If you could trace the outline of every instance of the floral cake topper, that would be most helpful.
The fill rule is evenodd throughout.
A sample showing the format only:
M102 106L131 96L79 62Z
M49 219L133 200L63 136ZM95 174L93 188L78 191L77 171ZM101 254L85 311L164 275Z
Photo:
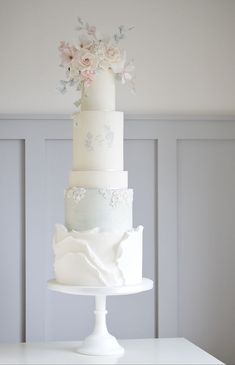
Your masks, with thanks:
M125 38L127 32L133 29L132 27L119 26L117 32L112 36L103 35L99 32L97 30L95 26L91 26L80 18L78 18L78 25L76 29L79 33L77 45L73 45L67 42L61 41L59 49L61 60L60 66L66 69L66 76L65 80L60 80L60 84L59 88L60 92L65 93L68 86L74 86L79 91L83 90L84 87L89 87L94 79L96 74L103 71L110 70L113 74L115 78L123 83L129 82L133 91L135 91L133 74L134 70L133 60L127 62L126 53L123 49L119 47L119 42ZM81 102L81 98L74 103L78 108Z

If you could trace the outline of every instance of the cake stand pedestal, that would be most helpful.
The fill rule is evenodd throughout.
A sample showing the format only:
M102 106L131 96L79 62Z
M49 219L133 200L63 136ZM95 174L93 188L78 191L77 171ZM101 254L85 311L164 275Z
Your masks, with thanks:
M106 297L110 296L135 294L149 290L153 288L153 281L144 277L140 284L116 287L92 287L72 286L59 284L54 280L48 281L48 288L54 291L67 294L78 295L95 296L95 301L96 305L94 313L95 313L95 326L92 334L85 339L77 351L82 354L89 355L98 355L102 356L109 355L121 355L124 353L124 349L119 345L117 339L108 332L106 321L106 316L107 312L106 307Z

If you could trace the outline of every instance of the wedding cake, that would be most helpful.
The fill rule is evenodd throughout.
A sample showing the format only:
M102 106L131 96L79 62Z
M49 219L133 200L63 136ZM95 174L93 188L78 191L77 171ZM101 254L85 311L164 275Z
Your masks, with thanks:
M101 37L95 27L91 26L79 19L79 43L76 47L62 41L60 47L62 66L66 68L67 79L61 82L63 92L67 87L75 85L82 95L76 104L81 109L73 117L73 166L69 178L69 186L65 192L65 225L56 225L53 243L55 259L54 265L56 281L61 284L98 287L107 286L107 287L139 284L142 280L142 244L143 226L133 228L132 208L133 204L133 190L128 188L128 172L123 170L123 113L115 110L115 78L123 82L131 80L130 70L134 67L126 61L126 55L116 44L124 37L125 29L122 25L113 38Z

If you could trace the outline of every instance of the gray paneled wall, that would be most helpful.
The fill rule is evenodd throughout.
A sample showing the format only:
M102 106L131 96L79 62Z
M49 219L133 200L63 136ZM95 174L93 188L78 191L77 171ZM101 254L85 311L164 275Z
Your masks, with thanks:
M25 204L24 199L24 141L20 140L0 140L0 167L1 171L0 178L0 218L0 241L0 279L0 342L19 342L24 339L25 325L25 318L24 314L25 308L25 278L24 274L25 252L25 238L24 225L25 221L24 208Z
M235 327L235 226L234 222L235 204L235 140L221 140L203 140L180 141L178 145L178 193L179 201L178 210L179 264L179 335L188 337L193 341L200 344L204 349L220 357L222 353L226 353L226 363L234 363Z
M235 117L196 117L146 116L127 116L125 126L125 167L129 172L129 186L134 188L134 224L144 224L144 275L155 280L155 291L136 295L108 299L108 321L110 329L116 336L129 338L158 336L163 337L184 336L227 363L235 363L234 328L235 291L234 287L235 267L234 262L235 233L234 229L235 201ZM93 323L92 311L94 306L92 298L68 296L48 291L46 281L53 276L53 256L51 243L55 223L64 221L63 192L68 183L68 175L72 161L72 127L67 116L1 115L0 119L1 217L0 258L1 287L0 312L0 341L69 340L81 339L91 331Z

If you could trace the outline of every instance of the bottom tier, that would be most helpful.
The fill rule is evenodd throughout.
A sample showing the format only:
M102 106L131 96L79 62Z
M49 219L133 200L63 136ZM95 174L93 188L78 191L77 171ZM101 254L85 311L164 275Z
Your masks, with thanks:
M53 245L55 257L55 265L54 263L56 281L61 284L98 287L105 286L117 286L139 284L142 280L142 245L143 227L141 226L123 233L118 231L112 232L104 232L97 228L86 231L68 231L66 227L62 225L56 225L56 231L54 236Z

